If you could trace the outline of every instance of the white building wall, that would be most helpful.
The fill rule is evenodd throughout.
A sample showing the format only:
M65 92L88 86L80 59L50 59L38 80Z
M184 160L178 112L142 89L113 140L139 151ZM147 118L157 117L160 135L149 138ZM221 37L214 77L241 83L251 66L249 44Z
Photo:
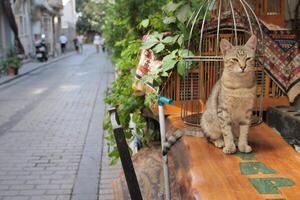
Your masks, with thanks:
M61 22L62 28L62 32L68 37L69 43L68 48L73 47L73 45L69 45L72 43L73 38L75 38L76 34L76 24L77 20L76 5L76 1L74 0L63 0L63 7L64 5L63 11L63 15L61 19L63 21Z

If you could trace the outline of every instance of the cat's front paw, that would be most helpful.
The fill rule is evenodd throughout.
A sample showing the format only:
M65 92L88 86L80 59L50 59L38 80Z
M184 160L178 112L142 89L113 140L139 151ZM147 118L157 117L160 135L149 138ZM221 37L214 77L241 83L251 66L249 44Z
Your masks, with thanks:
M250 146L247 144L240 144L239 146L238 144L239 151L244 153L248 153L252 152L252 150L251 146Z
M223 148L225 145L224 140L219 138L220 139L218 139L214 141L214 145L218 148Z
M223 148L223 152L226 154L232 154L236 152L236 146L233 142L232 144L230 144L226 146Z

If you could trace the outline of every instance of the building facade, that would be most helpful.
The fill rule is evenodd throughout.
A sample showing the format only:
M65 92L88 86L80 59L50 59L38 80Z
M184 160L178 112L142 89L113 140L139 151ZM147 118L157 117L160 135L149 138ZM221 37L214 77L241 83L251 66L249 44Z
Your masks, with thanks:
M18 28L19 36L22 43L25 51L25 55L29 56L33 56L34 54L34 50L32 32L32 28L31 30L32 25L31 16L32 4L31 0L20 0L14 2L16 3L12 3L12 7L14 12L15 17Z
M67 48L73 48L73 45L71 45L73 39L75 38L76 34L76 24L77 20L76 5L76 1L74 0L63 0L63 13L61 25L62 30L61 31L68 37L69 43L68 41L69 45L68 44Z
M32 8L32 23L31 25L33 41L40 39L42 35L45 35L46 42L49 48L49 54L55 56L58 54L57 44L58 40L58 36L60 33L60 25L63 6L61 0L33 0Z
M0 59L1 59L7 56L7 53L14 48L14 39L13 34L10 27L7 19L3 12L3 9L1 3L0 6Z

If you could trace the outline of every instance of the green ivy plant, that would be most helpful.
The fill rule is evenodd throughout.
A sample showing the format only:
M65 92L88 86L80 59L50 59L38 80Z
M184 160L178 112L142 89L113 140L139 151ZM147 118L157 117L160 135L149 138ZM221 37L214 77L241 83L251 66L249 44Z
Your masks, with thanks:
M146 82L153 80L156 86L162 85L162 77L167 77L172 70L176 69L181 76L184 76L186 69L191 65L183 60L188 55L193 56L192 52L184 46L185 40L189 34L187 24L194 11L194 8L198 8L201 0L183 0L179 1L161 0L138 1L134 0L104 0L102 4L98 8L103 10L104 17L102 26L102 32L105 39L105 45L109 52L116 69L117 78L107 92L105 99L106 103L117 108L121 124L124 130L127 141L131 142L134 137L129 127L130 113L133 113L133 120L136 124L138 137L142 140L143 145L147 145L151 141L159 139L159 134L153 126L153 122L148 118L143 117L142 110L156 100L157 94L153 93L146 96L146 98L133 96L132 92L133 72L138 64L140 49L152 49L158 59L162 60L162 66L143 77L142 81ZM109 117L107 113L103 125L104 129L107 130L106 139L109 149L109 155L111 158L111 164L115 164L119 158L119 154L117 150ZM149 39L144 42L140 39L145 35L149 35Z

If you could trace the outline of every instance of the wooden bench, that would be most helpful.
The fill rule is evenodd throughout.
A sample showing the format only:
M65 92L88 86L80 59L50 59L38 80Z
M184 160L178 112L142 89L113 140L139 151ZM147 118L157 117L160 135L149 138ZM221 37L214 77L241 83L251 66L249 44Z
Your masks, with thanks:
M175 164L177 180L179 181L181 197L185 200L193 199L198 200L273 200L300 200L300 155L269 127L265 123L252 128L251 127L249 140L254 152L250 154L243 154L239 153L232 155L225 155L222 150L215 147L204 138L198 138L190 136L184 136L173 146L169 154L172 156ZM182 121L180 116L168 116L167 123L167 134L171 134L178 128L183 128L188 127Z

